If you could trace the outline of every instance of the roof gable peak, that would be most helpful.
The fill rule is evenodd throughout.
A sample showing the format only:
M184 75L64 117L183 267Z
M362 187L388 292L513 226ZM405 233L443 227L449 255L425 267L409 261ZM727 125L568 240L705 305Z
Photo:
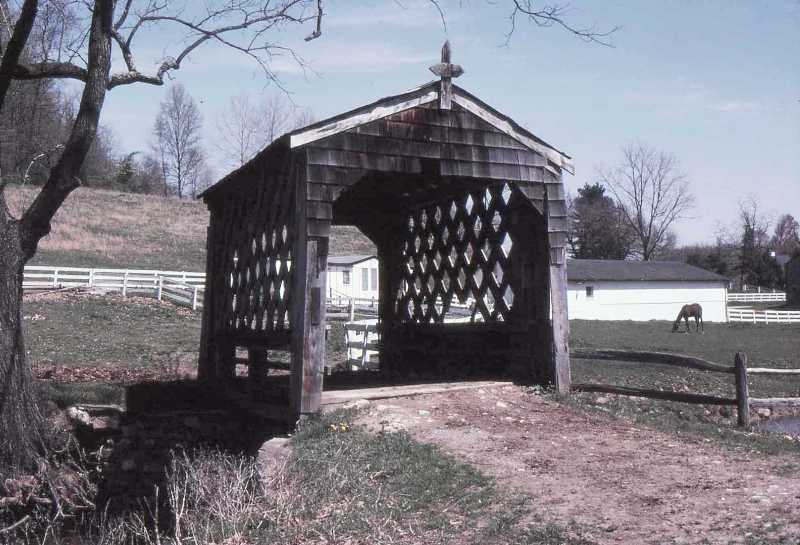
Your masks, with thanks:
M426 84L406 93L381 99L375 102L294 131L288 135L291 148L297 148L383 118L436 101L440 99L440 82L436 81ZM499 112L458 86L452 85L452 102L514 139L524 146L545 156L551 163L573 174L575 170L571 157L555 148L521 127L509 117Z

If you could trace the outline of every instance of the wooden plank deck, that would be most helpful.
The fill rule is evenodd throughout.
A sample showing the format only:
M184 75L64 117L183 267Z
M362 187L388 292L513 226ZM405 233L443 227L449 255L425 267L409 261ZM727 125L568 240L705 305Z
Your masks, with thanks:
M361 399L369 400L386 399L418 395L442 393L464 390L484 388L490 388L513 385L511 381L475 381L473 382L450 382L421 384L398 386L376 387L359 389L323 391L321 405L327 409L333 409L342 404Z

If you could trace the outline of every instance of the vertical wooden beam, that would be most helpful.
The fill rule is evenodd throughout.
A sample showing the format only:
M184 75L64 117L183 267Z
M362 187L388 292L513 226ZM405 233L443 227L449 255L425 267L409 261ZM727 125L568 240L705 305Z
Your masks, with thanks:
M377 254L379 262L379 303L378 312L381 340L379 356L380 362L380 371L383 376L389 378L394 375L395 355L392 333L396 318L396 314L394 310L395 296L393 292L394 282L393 274L395 265L393 257L396 253L392 246L394 241L391 233L387 233L377 241Z
M569 393L571 386L569 347L569 325L567 309L567 280L565 252L565 248L551 248L551 254L557 253L561 255L560 263L550 262L550 299L552 316L551 320L553 333L553 369L552 374L556 388L559 393Z
M734 369L737 398L738 420L738 425L741 427L749 428L750 424L749 397L749 388L747 380L747 357L745 353L737 352L735 355Z
M204 294L201 328L200 350L198 360L198 380L208 380L214 378L216 369L213 354L213 349L211 345L213 333L215 288L215 270L214 265L216 257L217 245L215 241L215 231L219 216L211 206L211 210L209 224L207 228L206 257L206 265L205 269L206 279L206 287ZM159 285L159 299L161 290L161 279Z
M566 234L562 225L564 218L560 216L562 207L551 206L560 199L560 178L559 185L551 189L547 184L543 184L543 201L544 215L547 227L546 231L547 243L549 250L549 281L550 309L552 333L552 376L555 387L559 393L568 393L571 388L571 380L569 350L569 327L567 301L566 240Z
M293 288L290 317L291 327L292 363L290 384L292 408L297 415L313 413L319 411L323 384L325 353L325 289L328 248L328 237L308 237L307 219L305 165L305 154L295 168L297 218L295 225L295 250L293 254Z

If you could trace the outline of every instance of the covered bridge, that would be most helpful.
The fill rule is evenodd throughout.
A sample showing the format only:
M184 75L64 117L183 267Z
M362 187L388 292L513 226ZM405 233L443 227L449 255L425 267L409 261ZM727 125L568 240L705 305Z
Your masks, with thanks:
M553 383L562 391L569 388L568 327L566 312L565 230L566 220L562 171L573 172L570 158L450 81L463 71L451 62L446 44L441 63L431 68L441 79L408 92L386 98L295 131L279 139L201 195L209 209L207 274L199 372L200 379L216 380L233 377L238 353L248 352L249 375L263 377L275 351L290 351L290 375L285 398L294 415L318 411L322 392L325 351L325 283L331 224L356 225L378 247L380 292L379 313L381 371L388 379L493 375L511 376L522 382ZM476 299L476 322L468 324L444 324L452 302Z

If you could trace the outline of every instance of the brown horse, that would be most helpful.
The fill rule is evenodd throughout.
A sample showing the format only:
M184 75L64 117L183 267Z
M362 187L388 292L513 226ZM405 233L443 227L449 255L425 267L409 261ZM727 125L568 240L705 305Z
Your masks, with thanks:
M687 304L682 307L673 325L673 332L677 331L681 320L685 320L686 328L686 333L690 332L689 318L695 318L696 331L704 332L704 327L702 315L702 308L700 304L694 303L696 304Z

